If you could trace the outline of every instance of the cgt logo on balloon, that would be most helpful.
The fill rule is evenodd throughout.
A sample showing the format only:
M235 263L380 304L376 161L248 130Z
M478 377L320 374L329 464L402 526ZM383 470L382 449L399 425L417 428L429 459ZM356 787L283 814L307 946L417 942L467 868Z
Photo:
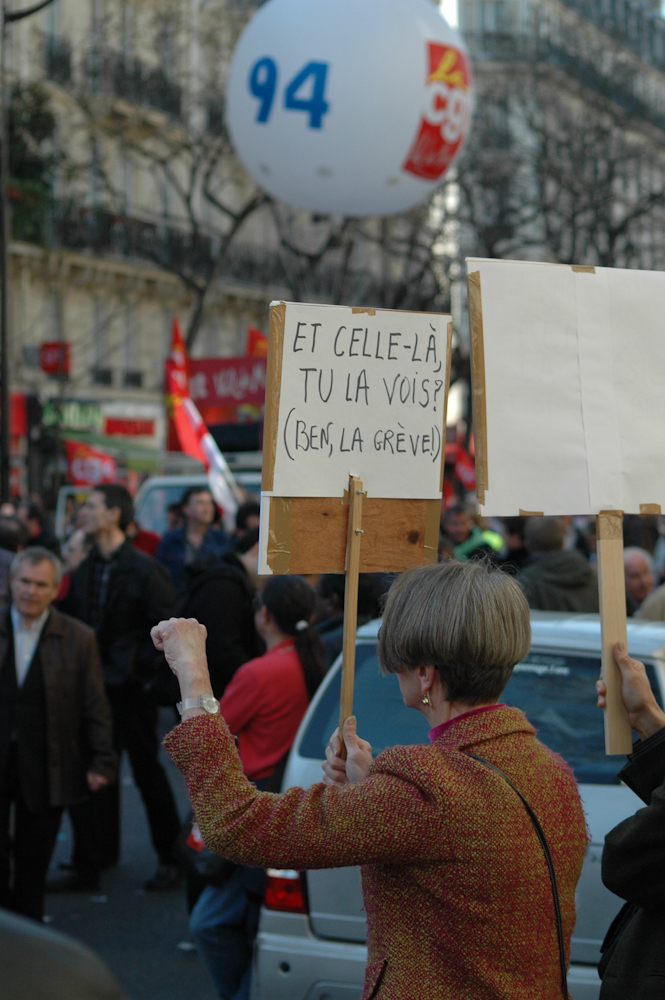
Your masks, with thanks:
M402 169L428 181L434 181L441 177L454 158L468 130L472 111L470 84L471 78L468 62L464 53L457 49L434 42L427 42L427 66L425 94L425 105L417 136L409 152Z

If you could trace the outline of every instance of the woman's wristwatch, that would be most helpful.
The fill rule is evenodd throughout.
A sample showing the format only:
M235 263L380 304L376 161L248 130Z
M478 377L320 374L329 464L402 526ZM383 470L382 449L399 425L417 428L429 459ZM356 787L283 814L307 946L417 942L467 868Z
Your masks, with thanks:
M220 710L220 702L211 694L206 694L186 699L176 704L176 708L181 716L186 709L199 708L210 714L215 715L219 714Z

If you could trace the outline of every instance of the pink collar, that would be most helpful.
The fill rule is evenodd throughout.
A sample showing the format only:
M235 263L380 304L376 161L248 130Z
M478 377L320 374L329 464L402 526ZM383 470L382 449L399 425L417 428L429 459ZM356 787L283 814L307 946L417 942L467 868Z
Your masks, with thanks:
M477 714L488 712L500 708L506 708L505 704L495 704L493 705L478 707L463 713L445 722L440 724L429 731L429 737L430 743L434 743L440 736L456 723L461 720Z

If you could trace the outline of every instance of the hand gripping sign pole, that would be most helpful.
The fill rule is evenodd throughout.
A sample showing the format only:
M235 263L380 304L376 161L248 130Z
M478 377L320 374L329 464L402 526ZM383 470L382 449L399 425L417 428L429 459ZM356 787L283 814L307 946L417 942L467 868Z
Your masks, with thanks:
M271 305L265 418L259 573L346 573L340 727L352 711L359 573L396 572L437 560L445 445L445 415L451 356L452 319L446 315L277 302Z
M665 499L665 398L661 389L665 370L665 341L662 335L662 303L665 296L665 273L495 260L467 260L468 269L478 501L483 515L510 516L521 514L596 516L603 676L606 684L605 753L622 754L631 751L631 728L621 697L621 678L613 657L614 644L627 638L622 532L623 513L660 515Z

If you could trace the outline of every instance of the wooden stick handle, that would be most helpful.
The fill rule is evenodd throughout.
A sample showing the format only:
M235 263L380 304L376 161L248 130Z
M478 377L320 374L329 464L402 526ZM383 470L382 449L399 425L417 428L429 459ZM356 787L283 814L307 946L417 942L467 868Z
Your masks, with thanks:
M357 618L358 590L361 539L362 535L362 502L364 495L362 482L358 477L350 476L349 483L349 514L346 559L343 639L339 725L339 733L342 744L342 758L346 760L346 749L342 738L343 726L346 719L353 714L353 703Z
M601 629L601 673L607 688L604 717L605 729L605 751L607 755L630 754L632 747L631 727L621 696L621 676L614 659L613 650L617 642L627 643L626 603L623 555L623 513L619 511L602 511L597 517L597 548Z

